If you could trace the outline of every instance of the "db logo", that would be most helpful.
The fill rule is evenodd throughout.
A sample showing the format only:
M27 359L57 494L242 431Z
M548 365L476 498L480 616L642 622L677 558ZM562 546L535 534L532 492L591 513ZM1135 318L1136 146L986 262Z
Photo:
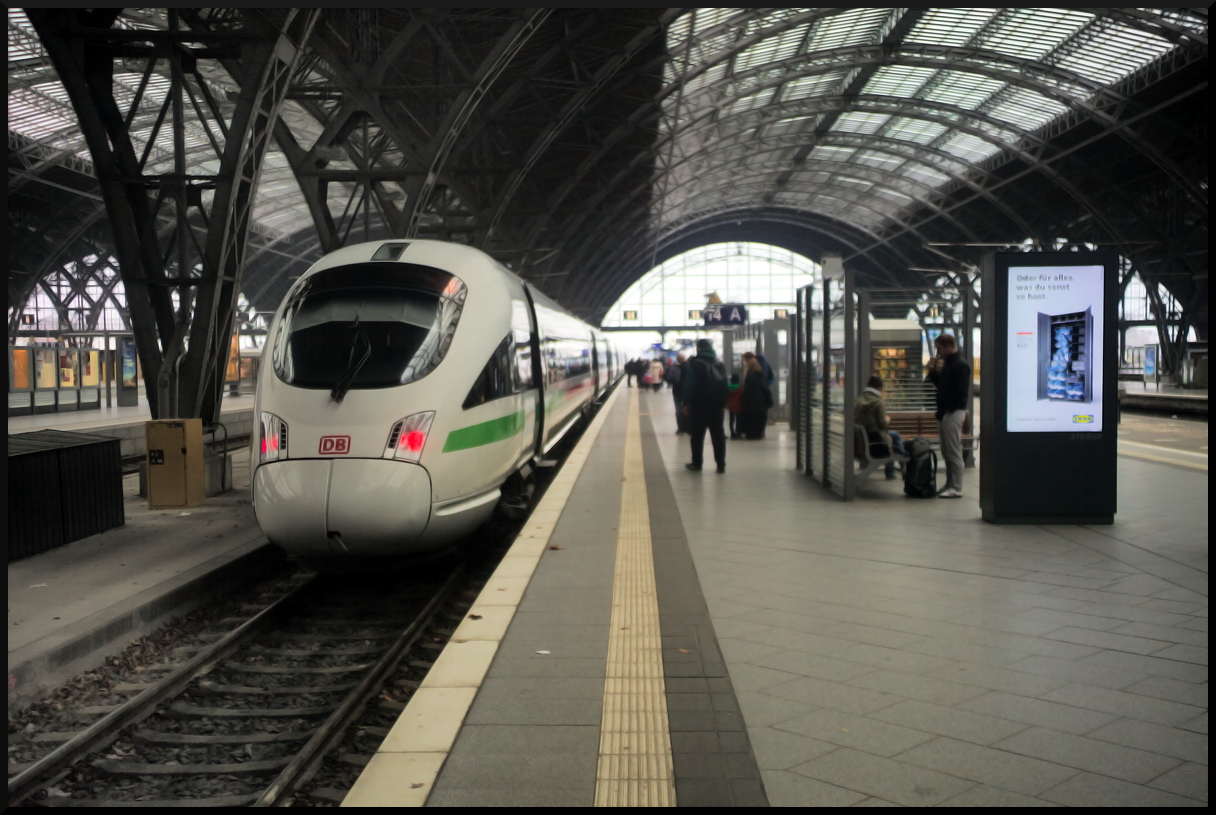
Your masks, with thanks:
M1073 423L1090 423L1094 422L1094 415L1073 415Z
M320 437L319 455L344 455L349 453L350 449L350 436L324 436Z

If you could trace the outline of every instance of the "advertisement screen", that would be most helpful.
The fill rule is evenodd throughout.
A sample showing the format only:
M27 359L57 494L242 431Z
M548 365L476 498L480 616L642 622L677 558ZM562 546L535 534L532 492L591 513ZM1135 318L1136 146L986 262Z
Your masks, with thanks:
M1007 432L1099 432L1102 428L1102 349L1104 302L1104 268L1100 265L1086 266L1060 266L1010 267L1008 274L1008 301Z
M121 386L125 388L137 388L137 383L136 345L133 339L120 338L121 366Z

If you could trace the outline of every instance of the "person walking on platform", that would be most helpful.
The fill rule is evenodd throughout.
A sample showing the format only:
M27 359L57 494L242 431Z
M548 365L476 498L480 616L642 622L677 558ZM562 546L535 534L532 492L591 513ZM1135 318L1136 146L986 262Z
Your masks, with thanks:
M636 358L625 363L625 371L627 375L627 387L633 387L633 382L635 377L641 385L640 374L640 361Z
M651 385L656 393L660 390L664 381L664 365L657 357L651 361L649 368L650 378Z
M855 405L855 424L865 429L868 442L872 449L881 444L883 451L882 458L893 455L904 456L904 450L900 433L889 429L889 418L886 413L883 397L883 380L877 376L871 376L864 391L858 398ZM890 461L885 468L886 479L891 480L895 478L895 461Z
M688 364L684 354L678 353L675 364L668 366L664 378L671 388L673 396L677 426L677 435L682 435L687 432L686 421L682 411L683 379L686 373Z
M697 354L689 363L684 389L682 411L688 422L691 446L692 462L686 465L687 470L702 471L704 438L706 431L710 434L718 474L725 472L726 442L723 426L725 405L727 398L727 380L725 368L717 358L712 343L709 339L701 339L696 342Z
M746 353L742 357L744 365L742 392L742 410L738 420L738 432L750 440L759 440L764 438L767 424L767 414L773 403L770 389L765 379L762 365L754 354Z
M971 367L961 358L956 340L951 334L940 334L935 341L937 357L931 361L927 380L933 383L936 388L936 417L939 422L942 452L947 464L947 484L937 495L942 498L962 498L962 483L964 464L962 449L962 427L967 414L967 402L971 377Z

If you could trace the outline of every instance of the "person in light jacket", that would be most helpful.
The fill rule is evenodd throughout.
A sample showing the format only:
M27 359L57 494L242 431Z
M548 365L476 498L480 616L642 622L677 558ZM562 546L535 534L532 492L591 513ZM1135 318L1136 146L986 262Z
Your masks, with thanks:
M889 428L889 418L886 412L883 396L883 380L877 376L871 376L864 391L857 399L855 406L855 424L866 429L867 442L873 445L882 444L886 446L888 455L905 455L900 434ZM895 462L891 461L885 467L886 479L895 479Z
M664 367L661 361L657 357L651 361L649 369L650 377L650 382L655 392L657 392L661 389L664 379Z

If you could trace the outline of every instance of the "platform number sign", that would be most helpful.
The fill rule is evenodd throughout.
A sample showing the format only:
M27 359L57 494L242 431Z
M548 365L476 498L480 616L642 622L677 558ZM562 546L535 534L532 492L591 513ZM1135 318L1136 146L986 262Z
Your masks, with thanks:
M319 451L319 455L347 455L350 451L350 436L322 436L320 440Z

